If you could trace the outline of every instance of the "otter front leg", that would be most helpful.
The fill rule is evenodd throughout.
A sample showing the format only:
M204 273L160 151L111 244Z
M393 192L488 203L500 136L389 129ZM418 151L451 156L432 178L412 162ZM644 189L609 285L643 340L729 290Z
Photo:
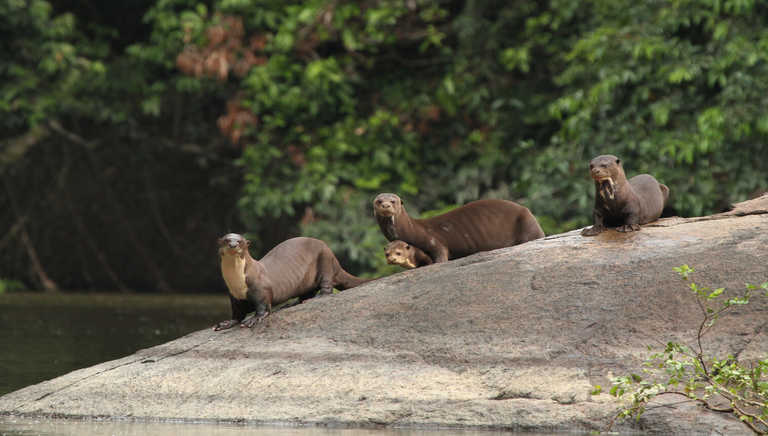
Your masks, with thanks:
M593 213L593 217L594 223L592 227L583 229L581 233L582 236L594 236L603 232L606 230L604 223L602 214L596 209Z
M629 232L638 231L641 229L640 225L636 224L626 224L615 228L619 232L625 233Z
M272 308L271 309L272 293L269 289L261 292L257 291L249 290L247 294L248 299L255 308L254 315L241 322L241 328L251 328L257 323L259 323L271 314Z
M242 322L249 310L250 303L247 301L238 300L231 295L230 298L232 313L232 319L217 323L213 328L214 331L229 329Z
M625 233L629 232L638 231L640 230L640 225L638 224L638 220L631 216L626 220L625 224L618 227L615 229L619 232Z
M625 220L624 224L615 229L619 232L625 233L629 232L638 231L640 230L639 220L640 222L639 214L634 210L630 210Z

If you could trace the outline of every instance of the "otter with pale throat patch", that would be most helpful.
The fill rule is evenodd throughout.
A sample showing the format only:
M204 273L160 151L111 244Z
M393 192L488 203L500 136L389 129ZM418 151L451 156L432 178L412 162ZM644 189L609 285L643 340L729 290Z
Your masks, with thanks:
M331 294L333 288L345 290L359 285L369 280L356 277L346 272L341 266L330 248L321 240L304 237L291 238L277 245L258 261L252 258L248 250L249 242L240 234L230 233L218 239L221 271L229 292L233 318L214 325L214 330L229 329L238 324L249 328L261 321L271 313L273 304L279 304L297 296L301 302L314 296L316 291L320 294ZM246 315L251 312L256 313L246 320Z
M373 201L374 216L385 237L390 241L401 240L410 245L423 251L436 263L466 256L474 253L512 246L544 237L544 233L532 213L525 207L511 201L501 200L477 200L443 214L426 219L414 219L409 216L399 196L391 193L380 193Z
M595 185L595 203L593 211L594 226L582 230L581 235L586 236L595 236L610 227L620 232L630 232L640 230L640 225L654 221L660 217L669 195L669 188L665 185L660 183L652 176L648 174L641 174L627 180L621 161L615 155L602 155L590 160L590 173Z
M432 264L433 262L431 258L419 248L412 246L401 240L394 240L396 241L389 242L385 248L385 254L388 264L398 265L407 269L412 269L423 266Z

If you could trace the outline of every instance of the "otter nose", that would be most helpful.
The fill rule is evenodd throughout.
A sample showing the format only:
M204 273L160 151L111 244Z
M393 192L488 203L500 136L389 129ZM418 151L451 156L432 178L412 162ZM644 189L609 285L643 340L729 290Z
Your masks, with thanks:
M232 248L236 248L238 245L237 241L233 240L229 240L228 243L229 247Z
M382 203L381 207L387 209L391 208L391 203L387 202L383 202L385 203Z

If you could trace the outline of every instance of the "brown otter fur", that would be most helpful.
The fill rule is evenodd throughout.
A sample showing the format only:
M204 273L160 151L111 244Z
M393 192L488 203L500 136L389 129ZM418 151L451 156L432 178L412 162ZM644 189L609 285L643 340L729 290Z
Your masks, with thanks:
M407 269L411 269L432 264L433 262L429 256L420 249L400 240L394 240L396 241L389 242L385 248L385 254L388 264L398 265Z
M252 258L248 250L249 242L242 235L231 233L218 239L222 275L229 290L233 319L220 322L214 326L214 330L228 329L240 323L242 327L251 327L271 313L273 304L279 304L297 296L302 301L312 297L318 289L323 294L330 294L334 287L343 290L357 286L367 281L347 273L340 265L337 259L328 246L321 240L303 237L289 239L277 245L258 261ZM246 315L255 310L255 315L247 319Z
M408 215L399 196L391 193L380 193L373 201L374 215L385 237L390 241L401 240L424 251L436 263L469 255L477 252L512 246L543 237L544 233L535 218L528 209L511 201L499 200L482 200L474 201L441 215L426 219L413 219Z
M618 232L628 232L640 230L640 225L654 221L660 217L669 195L669 188L665 185L660 183L652 176L648 174L641 174L627 180L621 161L614 155L602 155L590 160L590 174L594 181L596 194L593 212L594 225L581 231L581 235L586 236L592 236L601 233L609 227L615 227Z

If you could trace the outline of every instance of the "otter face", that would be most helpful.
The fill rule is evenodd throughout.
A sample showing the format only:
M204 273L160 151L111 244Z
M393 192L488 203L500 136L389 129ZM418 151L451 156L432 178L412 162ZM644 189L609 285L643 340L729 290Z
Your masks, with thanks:
M402 211L403 205L402 200L396 194L388 193L382 193L377 195L373 201L374 214L378 216L387 217L392 217L398 215Z
M388 264L398 265L404 268L410 269L417 268L413 260L413 247L402 241L391 241L385 248L385 254Z
M218 239L219 253L222 256L231 256L236 255L240 257L243 257L249 246L249 241L245 239L242 235L234 233L225 235Z
M621 165L620 159L612 155L602 155L595 158L590 161L590 175L597 184L601 196L605 199L615 199L615 191L616 179L619 174L623 174L623 169Z

